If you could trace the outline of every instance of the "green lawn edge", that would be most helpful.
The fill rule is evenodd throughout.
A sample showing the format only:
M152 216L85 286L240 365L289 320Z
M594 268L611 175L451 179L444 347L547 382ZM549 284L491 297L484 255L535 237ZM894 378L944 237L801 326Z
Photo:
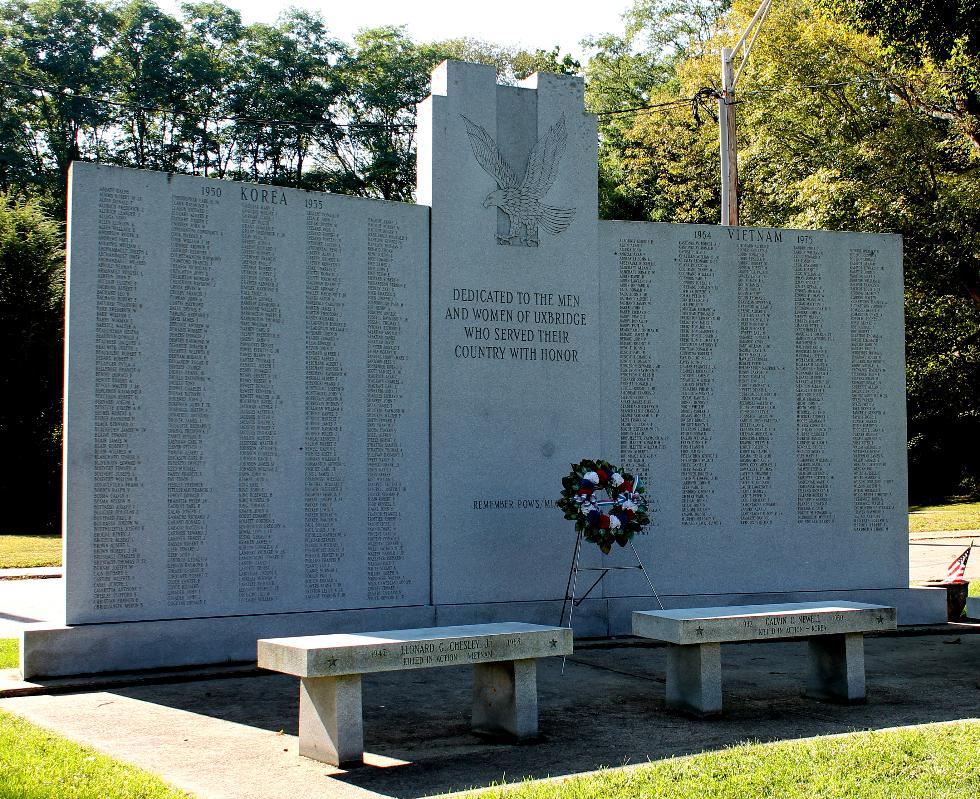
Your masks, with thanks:
M16 638L0 638L0 669L6 669L17 668L19 665L19 640Z
M192 795L172 787L158 776L101 754L90 748L75 743L6 712L0 710L0 799L189 799Z
M27 568L60 566L62 562L62 539L60 534L46 535L6 534L0 536L0 568Z
M787 799L959 799L980 794L980 722L971 721L767 744L744 744L719 751L655 762L650 764L543 782L530 782L480 791L479 799L640 799L756 799L760 797Z
M910 533L915 534L963 530L980 530L980 501L956 499L945 503L925 506L914 505L909 508L909 527Z

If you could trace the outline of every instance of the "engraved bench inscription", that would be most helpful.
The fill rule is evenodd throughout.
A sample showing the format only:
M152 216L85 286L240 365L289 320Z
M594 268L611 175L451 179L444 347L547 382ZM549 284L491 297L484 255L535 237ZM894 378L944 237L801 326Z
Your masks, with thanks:
M863 633L896 629L896 610L890 607L853 602L827 603L810 602L778 604L640 611L633 612L633 631L634 635L668 642L667 687L667 706L701 715L717 715L722 708L720 644L725 643L808 638L809 670L806 694L827 701L860 702L865 700L865 681Z
M359 634L338 634L258 640L258 667L300 676L299 754L337 766L349 766L363 763L363 733L361 693L361 674L443 666L474 665L472 728L477 733L525 739L537 735L536 658L572 653L572 635L569 629L518 623L499 623L372 632Z

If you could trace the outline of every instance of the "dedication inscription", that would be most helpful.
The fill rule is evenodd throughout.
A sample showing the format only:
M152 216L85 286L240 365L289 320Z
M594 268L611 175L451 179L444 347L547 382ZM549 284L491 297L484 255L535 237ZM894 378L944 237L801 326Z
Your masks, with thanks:
M591 254L596 251L596 120L583 112L583 82L576 77L539 74L515 87L497 86L494 68L449 61L433 73L433 95L419 106L419 202L432 206L432 519L433 603L452 606L561 598L568 573L540 567L571 546L561 514L555 510L556 489L568 465L599 444L598 421L601 395L595 390L600 363L598 278ZM440 616L450 622L494 619L495 610L459 607ZM498 212L510 220L501 234Z

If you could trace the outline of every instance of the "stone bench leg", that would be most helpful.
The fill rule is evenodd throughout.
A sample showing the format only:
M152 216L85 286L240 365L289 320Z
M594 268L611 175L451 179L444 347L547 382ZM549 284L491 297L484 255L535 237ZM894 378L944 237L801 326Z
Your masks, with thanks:
M536 660L532 659L474 664L472 727L475 732L496 736L502 735L521 739L535 737L538 732L536 673Z
M299 754L337 767L363 764L363 733L361 676L356 674L333 677L301 678L299 716Z
M719 715L722 709L720 643L708 643L697 645L668 645L666 691L666 703L668 708L690 712L700 716Z
M806 695L823 700L848 703L861 703L866 699L863 633L849 633L816 637L809 639L809 674Z

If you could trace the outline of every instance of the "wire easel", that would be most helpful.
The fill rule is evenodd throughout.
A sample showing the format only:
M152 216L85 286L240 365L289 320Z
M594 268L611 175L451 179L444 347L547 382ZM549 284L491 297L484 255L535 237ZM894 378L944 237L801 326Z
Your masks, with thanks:
M583 532L579 531L577 537L559 623L559 627L563 626L566 607L568 608L568 628L572 629L574 609L582 603L601 582L610 571L627 571L638 570L642 573L659 605L661 610L665 608L638 554L633 541L629 541L629 547L636 561L636 565L602 566L593 567L581 566L580 561L583 542ZM598 576L585 593L580 597L576 598L576 591L579 572L599 572ZM562 674L564 673L565 657L562 658Z

